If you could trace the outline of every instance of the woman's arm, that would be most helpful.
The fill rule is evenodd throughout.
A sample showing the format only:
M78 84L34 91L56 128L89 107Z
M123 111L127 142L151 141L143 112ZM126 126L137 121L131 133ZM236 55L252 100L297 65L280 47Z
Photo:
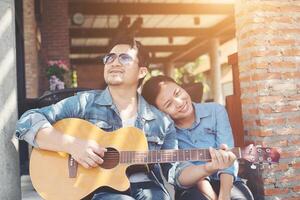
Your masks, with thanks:
M233 177L232 175L223 173L223 174L220 175L220 191L219 195L218 200L230 200L232 185L233 187Z

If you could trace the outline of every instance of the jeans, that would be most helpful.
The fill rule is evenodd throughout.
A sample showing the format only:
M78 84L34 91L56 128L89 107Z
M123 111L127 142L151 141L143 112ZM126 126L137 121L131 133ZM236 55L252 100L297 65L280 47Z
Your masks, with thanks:
M254 198L251 192L244 182L240 181L236 181L233 183L233 187L231 191L231 200L254 200ZM175 200L210 200L206 197L201 193L199 191L197 188L198 187L194 187L184 190L176 191L175 196ZM220 182L215 180L211 180L210 182L216 194L218 194L220 189Z
M161 186L156 183L152 181L153 182L149 182L133 183L131 185L130 192L126 193L116 192L110 191L112 190L106 191L104 190L98 193L93 196L92 200L171 200L170 196Z

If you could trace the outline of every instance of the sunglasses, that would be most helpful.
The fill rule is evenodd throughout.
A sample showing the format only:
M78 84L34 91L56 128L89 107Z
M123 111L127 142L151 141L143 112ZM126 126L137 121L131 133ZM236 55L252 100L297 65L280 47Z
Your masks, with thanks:
M122 53L118 55L115 53L110 53L106 55L105 55L102 60L103 60L104 65L109 64L114 62L117 57L118 59L120 64L125 65L131 64L134 60L134 58L128 54L126 53Z

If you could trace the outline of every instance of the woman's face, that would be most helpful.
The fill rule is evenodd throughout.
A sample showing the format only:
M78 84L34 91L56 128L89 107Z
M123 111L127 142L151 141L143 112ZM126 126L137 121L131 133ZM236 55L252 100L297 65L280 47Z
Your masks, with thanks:
M156 99L156 104L158 108L162 111L166 113L176 122L176 121L180 121L181 119L185 119L189 117L193 117L193 107L191 99L189 95L185 90L175 83L171 82L163 82L161 83L160 84L160 91Z

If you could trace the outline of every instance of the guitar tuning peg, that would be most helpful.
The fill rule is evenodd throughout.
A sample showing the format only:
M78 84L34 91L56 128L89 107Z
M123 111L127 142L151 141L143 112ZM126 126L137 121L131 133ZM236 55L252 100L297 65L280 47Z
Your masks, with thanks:
M254 164L251 164L250 168L252 169L256 169L258 167Z
M273 163L269 163L268 167L269 169L273 169L274 168L272 164Z

